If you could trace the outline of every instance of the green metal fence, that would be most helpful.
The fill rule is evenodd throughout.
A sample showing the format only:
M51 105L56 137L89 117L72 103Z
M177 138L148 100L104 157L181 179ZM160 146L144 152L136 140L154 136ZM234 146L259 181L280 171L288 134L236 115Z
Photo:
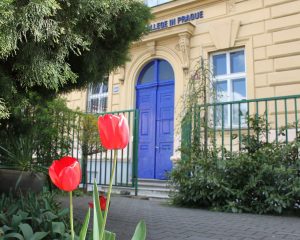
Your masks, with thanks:
M273 142L280 143L287 143L299 138L299 129L300 95L287 96L236 101L226 102L217 102L198 106L194 109L191 120L182 125L183 135L183 144L192 141L191 139L195 139L206 148L216 148L220 149L223 157L225 152L237 152L241 150L243 146L243 141L257 133L257 141Z
M21 126L28 126L28 131L23 134L12 134L5 136L2 128L3 139L1 139L0 160L0 166L12 167L18 164L24 166L49 167L54 159L59 159L64 156L71 156L76 158L81 162L82 170L82 185L90 190L95 178L98 185L108 185L109 183L112 169L113 153L104 149L101 145L98 130L97 122L100 114L90 113L84 113L77 111L72 111L59 102L54 106L43 109L32 109L26 114L20 114L21 122ZM123 110L125 111L107 112L102 114L123 114L128 120L130 132L130 138L128 146L122 150L118 150L116 172L113 184L118 186L135 187L137 192L137 154L138 132L138 120L139 118L137 110ZM22 158L10 160L5 151L6 148L18 156L23 156L24 162ZM9 129L9 123L6 128Z
M93 130L87 130L84 125L82 128L83 134L83 139L86 139L92 143L88 144L83 144L82 153L80 158L82 163L84 176L83 177L83 183L87 188L91 188L95 178L98 185L108 185L111 176L113 157L113 151L108 151L100 146L99 137L97 128ZM128 146L124 149L118 151L116 170L113 185L117 186L136 187L137 189L137 149L138 127L138 112L135 110L127 110L125 111L106 112L105 114L114 114L116 115L123 114L128 120L130 131L130 140ZM97 119L99 115L90 115L91 120L94 121L93 118ZM89 128L89 121L84 124ZM96 140L94 143L92 140L95 136Z

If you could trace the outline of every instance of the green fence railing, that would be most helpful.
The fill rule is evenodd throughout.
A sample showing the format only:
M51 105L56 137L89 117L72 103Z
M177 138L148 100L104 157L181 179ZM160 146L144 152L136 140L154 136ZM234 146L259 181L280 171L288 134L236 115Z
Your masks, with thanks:
M206 148L216 148L221 149L223 158L225 152L237 152L241 150L243 146L243 141L256 134L257 141L273 142L280 143L287 143L299 139L300 95L285 96L226 102L218 102L201 105L194 108L190 122L186 122L182 125L183 135L183 142L190 142L195 139Z
M86 121L81 121L81 130L82 134L77 141L81 142L81 149L77 149L76 154L79 154L79 158L83 167L83 175L82 182L85 187L91 188L95 178L98 185L108 185L111 176L113 157L113 150L106 150L100 146L98 130L96 126L97 119L100 114L88 114L84 116ZM103 114L113 114L117 115L122 114L127 118L129 124L130 134L130 140L128 146L122 150L118 150L116 170L113 185L118 186L131 187L135 187L135 191L137 194L137 150L138 128L138 114L137 110L127 110L123 111L107 112Z
M28 130L24 134L8 135L1 140L0 163L1 167L13 167L40 168L49 167L53 160L58 159L64 156L71 156L76 158L81 162L82 170L82 182L83 186L90 190L95 178L98 185L108 185L109 183L112 169L113 153L104 149L101 145L98 130L97 121L100 114L90 113L84 113L77 111L73 111L64 106L56 105L54 107L43 109L33 109L34 114L29 111L26 115L20 113L22 124L21 126L28 126ZM110 114L123 114L128 120L130 132L130 138L128 146L122 150L118 150L117 163L114 181L113 184L119 186L134 187L137 194L137 156L138 122L139 118L137 110L125 110L121 111L110 112ZM7 155L8 150L16 155L12 160ZM19 160L17 156L23 156ZM9 123L6 128L9 129ZM2 131L3 136L5 131Z

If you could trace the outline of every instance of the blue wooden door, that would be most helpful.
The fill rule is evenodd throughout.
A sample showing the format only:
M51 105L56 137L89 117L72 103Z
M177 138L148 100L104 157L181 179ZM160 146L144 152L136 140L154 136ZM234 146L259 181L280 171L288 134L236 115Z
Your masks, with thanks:
M157 96L157 101L156 124L156 148L155 146L156 154L156 167L155 171L156 171L155 177L159 179L166 179L166 174L170 171L172 167L172 163L170 159L172 155L173 151L173 145L174 123L174 85L163 85L158 87Z
M139 176L145 178L153 178L154 174L155 156L155 131L153 131L153 127L155 124L156 95L156 86L151 88L143 89L139 89L137 92L137 100L138 98L137 106L139 110L140 114L139 133L138 156L138 162Z
M173 152L174 117L174 75L173 70L170 64L164 60L154 60L144 67L141 73L136 87L137 91L137 107L140 111L138 157L138 170L140 178L148 178L165 179L167 174L172 168L172 163L170 159Z

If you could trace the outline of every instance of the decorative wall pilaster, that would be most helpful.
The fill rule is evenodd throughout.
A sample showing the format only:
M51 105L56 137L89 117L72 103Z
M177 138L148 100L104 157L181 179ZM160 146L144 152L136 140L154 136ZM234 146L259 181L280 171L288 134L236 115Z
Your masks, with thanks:
M177 35L179 36L178 46L178 50L180 51L182 60L182 68L186 74L189 70L190 66L190 46L190 34L188 33L181 33Z

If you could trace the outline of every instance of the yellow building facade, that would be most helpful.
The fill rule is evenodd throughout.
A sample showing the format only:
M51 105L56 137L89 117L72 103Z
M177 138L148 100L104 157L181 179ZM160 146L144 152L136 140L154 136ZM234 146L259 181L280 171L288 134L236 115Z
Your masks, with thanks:
M164 69L171 67L173 71L173 99L165 101L175 101L171 107L175 110L165 114L173 114L173 142L171 159L175 160L181 158L176 150L180 147L180 118L182 110L181 101L189 79L200 58L206 59L211 65L215 75L216 82L225 94L224 101L265 98L300 94L300 0L178 0L176 1L164 1L165 3L158 5L152 3L152 12L155 16L150 25L150 32L139 41L132 44L130 51L130 61L110 74L107 86L99 85L95 95L96 102L99 97L105 100L101 104L98 101L94 107L92 88L85 92L75 92L67 96L69 106L73 108L78 107L84 111L96 109L103 111L114 111L139 108L141 100L138 93L143 80L149 69L156 72L157 76L172 74L171 71L164 73ZM291 110L287 113L289 118L293 118L295 112ZM156 104L163 104L156 97ZM158 78L156 86L160 86ZM288 106L295 102L287 102ZM139 92L142 97L144 92ZM156 109L154 114L159 114ZM158 69L161 63L162 69Z

